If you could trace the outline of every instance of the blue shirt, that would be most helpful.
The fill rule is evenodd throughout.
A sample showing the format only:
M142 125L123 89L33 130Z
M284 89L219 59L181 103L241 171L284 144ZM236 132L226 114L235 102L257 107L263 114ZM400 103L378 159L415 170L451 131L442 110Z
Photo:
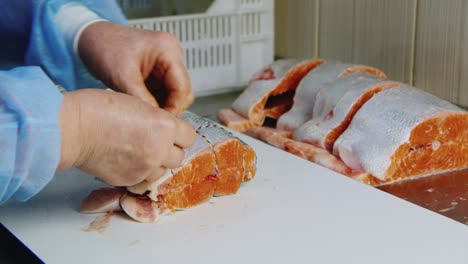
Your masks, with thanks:
M17 200L24 201L36 194L52 179L60 159L61 139L59 124L59 113L63 98L55 85L60 85L69 90L87 87L103 87L102 83L91 76L81 62L76 50L76 43L81 31L89 24L103 19L123 24L127 23L115 0L84 0L78 1L56 0L5 0L0 3L1 12L0 21L0 204L12 197Z

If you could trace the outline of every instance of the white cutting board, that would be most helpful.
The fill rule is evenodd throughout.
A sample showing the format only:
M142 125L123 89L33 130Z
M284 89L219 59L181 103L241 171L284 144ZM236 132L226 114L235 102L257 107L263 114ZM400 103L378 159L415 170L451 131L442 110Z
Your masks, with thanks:
M191 210L175 213L154 224L141 224L121 216L112 217L105 233L83 231L96 216L80 214L78 208L82 198L89 192L102 184L77 170L72 170L59 174L42 192L27 203L9 202L0 208L0 221L34 252L47 263L263 263L463 263L468 264L468 228L464 225L370 187L364 185L253 139L239 135L256 150L258 157L258 170L256 178L251 182L242 186L236 195L212 199L208 202Z

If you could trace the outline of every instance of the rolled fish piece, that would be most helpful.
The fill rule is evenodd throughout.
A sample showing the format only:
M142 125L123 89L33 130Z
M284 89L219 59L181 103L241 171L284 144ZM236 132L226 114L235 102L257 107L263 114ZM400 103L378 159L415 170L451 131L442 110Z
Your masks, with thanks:
M383 183L409 178L468 168L468 112L450 103L414 87L404 86L378 92L359 109L349 126L337 140L334 145L333 153L341 158L347 165L355 170L368 172Z
M229 132L219 126L210 120L196 115L187 111L182 118L191 124L204 139L212 146L216 161L217 180L214 196L233 194L238 190L242 182L251 180L255 176L256 158L252 148Z
M231 125L228 118L218 118L227 126L234 129L247 129L250 127L257 127L262 125L266 117L276 119L292 107L292 101L295 89L303 77L311 70L325 61L318 59L313 59L304 61L294 60L279 60L270 65L254 76L246 89L235 101L231 107L234 111L248 120L244 125Z
M216 184L216 160L211 146L202 136L198 135L195 143L191 148L187 149L181 166L175 169L167 170L165 175L153 182L144 181L136 185L126 188L133 193L147 196L154 201L162 201L166 203L168 208L173 209L185 209L199 204L207 200L213 195Z
M104 187L106 188L101 188L93 191L83 200L80 207L80 211L83 213L95 214L96 213L103 213L113 211L121 211L120 202L121 197L128 191L122 188L114 188Z
M277 128L289 131L294 131L307 121L312 119L316 97L317 93L328 84L341 77L358 72L365 72L376 76L385 79L386 77L384 73L377 69L372 67L362 65L350 64L346 64L335 62L328 62L318 66L312 70L302 79L297 88L294 95L292 108L278 119Z
M293 139L303 142L318 146L332 152L334 143L339 136L345 131L355 114L362 106L368 100L375 94L383 90L400 86L404 84L393 81L388 81L376 76L363 72L358 72L337 79L327 84L317 93L315 109L313 118L302 125L293 133Z
M145 194L155 201L164 200L169 208L178 209L185 209L201 203L208 199L213 195L218 196L236 193L244 179L249 181L255 174L255 169L256 157L251 155L253 151L251 148L227 131L208 119L199 116L189 112L185 112L181 118L189 123L198 132L198 137L195 145L187 150L181 167L168 171L165 176L152 183L144 182L132 187L127 188L131 192L141 194Z
M182 118L193 126L198 134L195 144L191 148L185 149L185 156L180 167L171 170L167 170L165 175L153 182L145 181L127 188L124 194L113 195L120 199L120 207L132 218L140 222L153 222L170 210L185 209L195 206L204 202L214 195L224 195L236 193L242 183L251 180L256 174L256 156L254 150L249 146L224 129L208 119L200 117L187 111ZM94 195L85 198L86 203L91 205L101 198ZM87 206L88 212L92 212L93 207ZM114 199L109 203L114 204Z

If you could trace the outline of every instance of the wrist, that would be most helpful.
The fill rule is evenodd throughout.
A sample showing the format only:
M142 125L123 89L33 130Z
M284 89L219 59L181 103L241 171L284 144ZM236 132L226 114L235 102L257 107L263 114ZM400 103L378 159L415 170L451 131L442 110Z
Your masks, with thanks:
M57 170L64 170L69 168L75 166L80 155L82 142L81 129L81 125L79 96L78 92L68 92L64 93L63 102L60 111L59 119L61 134L61 152L60 159Z

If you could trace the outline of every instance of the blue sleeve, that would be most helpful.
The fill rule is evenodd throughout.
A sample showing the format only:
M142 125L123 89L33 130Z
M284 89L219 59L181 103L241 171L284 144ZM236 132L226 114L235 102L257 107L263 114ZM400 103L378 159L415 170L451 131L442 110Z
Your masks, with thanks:
M39 67L20 67L9 71L0 71L0 178L0 204L12 197L17 200L23 201L28 199L41 190L52 178L56 170L60 157L60 151L61 135L59 125L59 113L63 97L52 82Z
M80 59L76 51L76 37L90 22L102 19L121 24L126 24L126 20L115 0L97 0L93 1L89 0L74 1L60 0L40 0L36 1L31 1L31 24L29 43L26 51L25 64L40 66L54 82L61 85L68 90L73 90L86 87L91 88L104 87L104 85L89 74Z
M74 45L81 30L94 21L103 19L118 23L125 24L126 20L114 0L82 0L78 1L56 0L35 0L33 1L7 1L0 4L3 9L0 19L0 37L5 32L8 40L14 40L0 46L8 52L25 50L24 63L28 67L19 67L9 71L0 71L0 204L11 198L22 201L27 200L38 192L52 179L60 158L61 137L59 125L59 115L62 98L54 83L59 84L69 90L85 87L103 87L103 85L88 73L76 52Z

